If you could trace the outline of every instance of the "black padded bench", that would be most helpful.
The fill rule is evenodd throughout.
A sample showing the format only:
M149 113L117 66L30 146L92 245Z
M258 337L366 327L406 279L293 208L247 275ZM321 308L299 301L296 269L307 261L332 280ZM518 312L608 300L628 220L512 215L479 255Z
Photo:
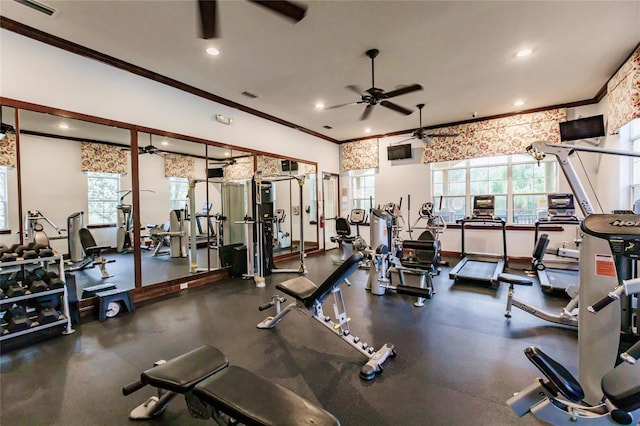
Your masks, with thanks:
M205 419L212 418L220 424L233 424L232 419L247 425L277 425L292 424L339 425L337 419L331 414L316 406L287 388L269 381L237 366L228 366L228 360L222 352L212 346L204 345L168 361L159 361L156 366L142 372L139 379L123 388L122 392L126 396L148 385L158 388L158 396L152 396L139 406L132 410L129 417L136 420L149 419L160 415L175 396L184 395L190 413L194 418Z
M351 334L348 322L349 320L340 287L358 267L364 256L361 252L357 252L348 258L319 285L317 285L305 277L298 277L288 280L276 285L277 289L294 298L297 302L293 303L281 310L281 303L285 300L276 294L270 303L260 306L260 311L275 306L276 310L276 315L268 317L257 325L258 328L266 329L275 327L285 315L297 307L310 311L312 317L370 360L360 370L360 378L370 380L374 378L376 374L382 372L382 364L387 358L396 356L395 346L388 343L384 345L377 351L371 346ZM329 295L333 295L336 315L335 321L323 313L323 303Z

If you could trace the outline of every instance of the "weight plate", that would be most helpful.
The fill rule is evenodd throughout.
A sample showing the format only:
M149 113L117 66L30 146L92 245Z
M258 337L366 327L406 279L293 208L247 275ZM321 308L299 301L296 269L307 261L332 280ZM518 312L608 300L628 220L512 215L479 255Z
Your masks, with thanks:
M107 305L106 316L106 317L111 318L117 316L120 311L121 308L119 302L111 302Z

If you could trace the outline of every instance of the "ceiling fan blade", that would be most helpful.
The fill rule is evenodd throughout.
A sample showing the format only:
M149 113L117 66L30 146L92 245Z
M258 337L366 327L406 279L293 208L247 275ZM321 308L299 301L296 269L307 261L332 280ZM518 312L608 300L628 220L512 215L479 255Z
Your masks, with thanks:
M300 5L289 1L273 0L248 0L253 3L257 4L281 15L296 23L300 21L305 17L307 8L306 6Z
M409 141L416 139L415 135L414 137L409 138L404 140L402 140L396 143L401 143Z
M368 104L370 105L367 105L360 118L360 121L366 120L372 112L374 105Z
M338 108L346 106L356 105L361 103L363 102L359 101L357 102L353 102L341 104L323 108L325 110L335 109Z
M364 93L359 86L355 85L347 85L349 86L345 86L345 88L350 90L362 97L363 95L364 97Z
M388 92L387 92L382 96L385 100L386 99L398 96L416 91L423 90L422 86L418 84L415 84L400 88L399 89Z
M412 110L407 109L401 106L385 100L380 102L380 105L405 115L410 115L412 112Z
M206 39L216 38L219 37L217 17L217 0L198 0L200 17L201 31L201 38Z

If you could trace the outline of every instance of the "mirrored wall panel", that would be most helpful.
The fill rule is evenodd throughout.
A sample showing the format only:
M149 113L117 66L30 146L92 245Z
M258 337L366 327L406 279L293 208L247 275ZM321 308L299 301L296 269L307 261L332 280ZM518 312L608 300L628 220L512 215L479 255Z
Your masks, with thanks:
M22 234L25 243L44 244L65 255L67 276L75 283L78 298L94 297L96 291L112 288L129 289L134 287L134 256L125 256L116 251L118 239L118 208L122 189L131 186L130 146L131 132L124 129L42 113L20 110L19 115L19 132L20 164L23 224Z

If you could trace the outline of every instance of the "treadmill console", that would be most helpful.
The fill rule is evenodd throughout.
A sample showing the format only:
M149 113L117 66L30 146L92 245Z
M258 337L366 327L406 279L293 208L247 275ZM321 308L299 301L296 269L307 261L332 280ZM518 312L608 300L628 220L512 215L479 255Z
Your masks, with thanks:
M474 196L473 205L472 218L477 219L493 219L495 210L495 195L480 195L478 196Z
M366 214L364 209L352 209L349 217L349 221L354 225L358 224L364 224L366 219Z
M568 220L575 219L575 211L574 198L573 194L567 193L558 193L554 194L548 194L547 198L548 200L548 210L549 220Z

